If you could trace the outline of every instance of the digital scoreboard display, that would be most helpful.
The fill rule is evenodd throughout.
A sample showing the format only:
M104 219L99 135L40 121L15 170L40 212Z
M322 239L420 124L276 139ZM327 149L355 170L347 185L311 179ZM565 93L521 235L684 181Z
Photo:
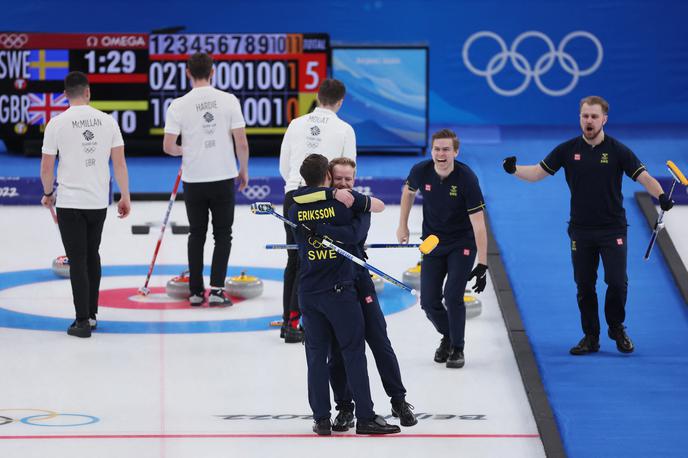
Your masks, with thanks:
M292 119L310 111L314 104L320 83L327 77L330 54L329 37L325 34L49 34L0 32L0 137L11 150L39 155L43 129L48 121L68 108L68 102L63 94L63 80L69 71L79 70L87 74L91 88L91 106L109 113L118 121L126 142L159 151L165 120L165 113L171 102L191 89L186 73L186 59L195 52L206 52L214 57L215 69L212 84L218 89L232 93L240 100L249 138L281 136Z

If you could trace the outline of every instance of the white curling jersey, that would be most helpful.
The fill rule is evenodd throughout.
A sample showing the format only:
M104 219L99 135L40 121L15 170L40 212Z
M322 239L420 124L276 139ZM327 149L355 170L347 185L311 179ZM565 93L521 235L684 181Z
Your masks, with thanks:
M118 124L111 116L88 105L72 106L62 113L50 119L44 131L42 154L58 155L56 205L60 208L91 209L103 209L109 205L110 179L109 161L112 148L124 145Z
M211 86L196 87L183 96L174 100L168 108L164 132L182 136L182 178L184 182L211 182L234 178L238 175L235 152L230 130L245 127L245 123L238 100L234 95L218 90Z
M282 142L280 154L280 172L285 181L285 193L304 185L305 183L299 171L305 157L311 154L320 154L331 160L337 157L347 157L356 160L356 142L354 130L349 124L339 118L333 111L318 107L312 112L292 120L287 129Z

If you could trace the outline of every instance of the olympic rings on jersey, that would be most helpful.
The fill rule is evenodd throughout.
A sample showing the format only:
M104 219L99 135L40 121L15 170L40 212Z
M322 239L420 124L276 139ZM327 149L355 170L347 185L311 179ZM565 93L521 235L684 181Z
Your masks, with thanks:
M271 188L267 185L250 185L245 188L241 191L246 198L250 200L262 200L266 198L271 192Z
M40 412L36 415L24 416L20 418L16 418L6 415L0 415L0 426L20 422L30 426L53 427L70 427L83 426L99 422L100 418L90 415L82 414L60 413L54 411L39 409L25 408L27 409L0 409L0 412L16 412L20 413L29 412ZM65 420L65 418L81 418L85 420ZM49 420L54 420L58 421L48 423Z
M503 96L515 96L525 91L533 78L540 91L551 96L562 96L572 91L582 76L588 76L597 70L601 64L603 57L603 48L599 39L591 33L586 31L575 31L568 34L562 39L557 48L549 37L540 31L526 31L517 36L509 49L500 35L490 31L481 31L473 34L467 39L463 46L462 55L464 63L471 72L479 76L484 76L493 91ZM501 51L491 57L485 69L481 70L474 66L469 57L469 50L473 43L480 38L492 38L499 46ZM593 64L586 69L581 69L575 58L565 51L566 46L575 38L588 38L596 48L597 56ZM551 89L544 85L540 77L546 73L553 67L556 60L563 70L572 76L571 82L562 89ZM503 89L496 84L493 77L502 71L506 65L509 60L514 68L525 77L523 82L517 87L513 89ZM539 38L547 45L548 51L538 58L534 66L518 50L518 46L527 38Z
M326 248L322 243L321 241L316 238L312 237L309 237L308 240L309 245L316 249L321 249Z
M15 48L17 49L23 47L28 41L28 36L25 34L18 34L11 33L7 34L0 34L0 46L6 48L12 49Z

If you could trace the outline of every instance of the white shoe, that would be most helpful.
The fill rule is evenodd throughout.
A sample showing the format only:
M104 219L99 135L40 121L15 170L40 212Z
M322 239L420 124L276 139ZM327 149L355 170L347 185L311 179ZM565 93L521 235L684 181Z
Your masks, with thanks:
M209 307L225 307L233 305L232 301L227 297L223 289L219 288L213 288L210 293L208 297Z
M189 301L192 306L200 306L205 302L205 298L204 295L200 294L194 294L189 297Z

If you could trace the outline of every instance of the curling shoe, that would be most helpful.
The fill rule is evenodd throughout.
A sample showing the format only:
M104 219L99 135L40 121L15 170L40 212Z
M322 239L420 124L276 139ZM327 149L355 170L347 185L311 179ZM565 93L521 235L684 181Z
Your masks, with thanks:
M314 422L312 429L317 435L322 436L327 436L331 435L332 427L331 423L329 418L318 420Z
M443 336L439 346L436 350L434 357L434 361L438 363L445 363L448 359L451 347L450 344L450 340L449 336Z
M618 351L624 353L632 353L634 350L634 345L630 338L627 334L625 330L625 326L621 325L622 326L608 329L608 336L613 340L615 340Z
M209 307L225 307L232 306L233 302L226 295L224 290L220 288L213 288L210 293L208 297L208 303Z
M332 431L343 432L347 431L354 426L354 405L338 407L339 412L334 421L332 425Z
M398 433L401 431L400 427L396 425L388 424L382 416L377 415L373 419L366 421L357 420L356 425L356 434L377 435Z
M203 293L199 293L201 294L192 294L189 298L190 305L194 307L198 307L202 305L205 301L205 298Z
M419 422L413 413L414 406L405 401L405 399L399 401L391 400L391 412L394 417L400 418L400 425L407 427L413 426Z
M86 338L91 337L91 329L88 318L84 320L80 321L75 320L70 326L67 331L68 335L82 338Z
M575 355L583 355L591 353L598 352L600 347L599 344L599 337L591 335L585 335L579 342L578 344L570 349L570 354Z
M464 367L465 363L464 352L460 348L453 347L447 359L446 364L446 368L460 368Z

